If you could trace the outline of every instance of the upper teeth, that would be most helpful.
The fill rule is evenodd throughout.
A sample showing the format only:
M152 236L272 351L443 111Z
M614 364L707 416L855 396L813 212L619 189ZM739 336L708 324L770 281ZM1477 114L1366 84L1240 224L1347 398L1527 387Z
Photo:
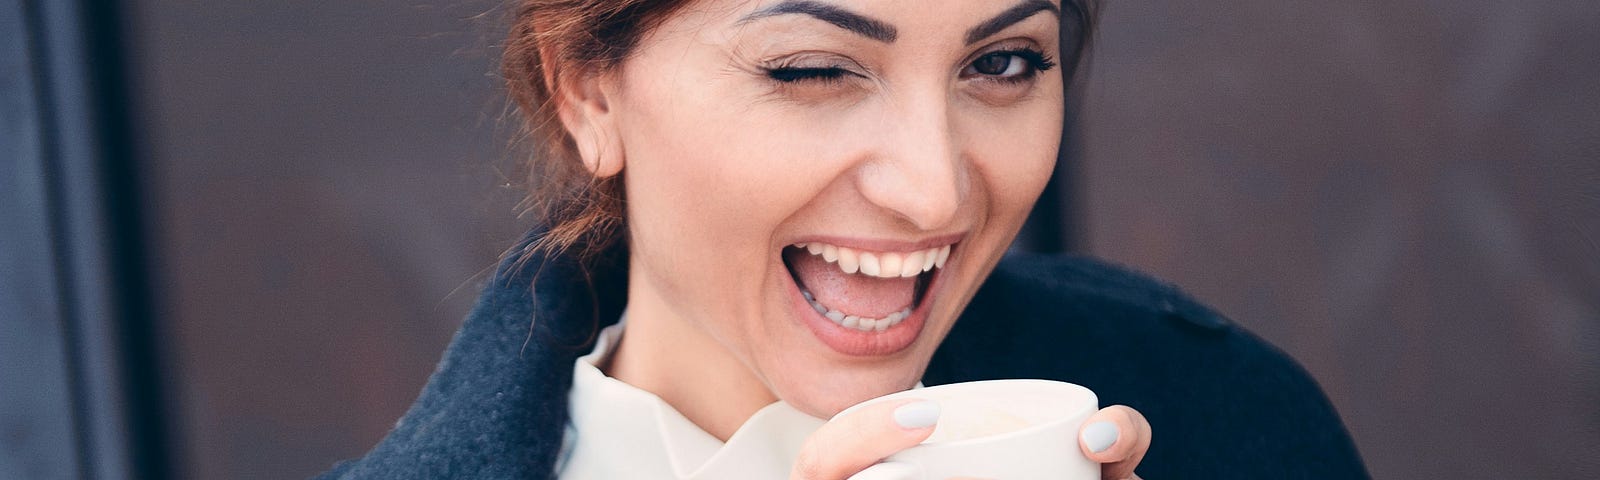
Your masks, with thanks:
M869 252L817 242L795 244L795 247L804 249L812 255L821 255L826 262L834 263L847 274L859 273L880 278L889 278L912 277L936 268L942 268L950 255L951 246L947 245L909 253L883 252Z

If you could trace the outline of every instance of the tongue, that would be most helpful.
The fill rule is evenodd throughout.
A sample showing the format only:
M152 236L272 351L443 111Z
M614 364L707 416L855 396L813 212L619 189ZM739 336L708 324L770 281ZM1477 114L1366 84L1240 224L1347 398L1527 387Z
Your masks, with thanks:
M812 293L816 301L829 308L848 315L854 315L866 318L882 318L912 305L917 277L907 277L888 279L873 277L862 274L846 274L835 264L827 262L821 257L800 251L790 251L789 264L799 280L803 289Z

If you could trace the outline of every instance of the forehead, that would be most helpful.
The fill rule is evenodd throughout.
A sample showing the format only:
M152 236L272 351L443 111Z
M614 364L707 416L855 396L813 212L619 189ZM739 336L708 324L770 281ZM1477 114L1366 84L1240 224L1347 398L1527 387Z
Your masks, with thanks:
M697 32L715 38L736 31L790 27L811 30L828 31L830 26L839 33L848 33L885 43L895 43L904 36L935 34L958 37L970 44L983 30L985 21L1001 25L989 25L990 31L1046 11L1045 17L1055 20L1060 16L1061 0L698 0L687 6L661 27L667 29Z

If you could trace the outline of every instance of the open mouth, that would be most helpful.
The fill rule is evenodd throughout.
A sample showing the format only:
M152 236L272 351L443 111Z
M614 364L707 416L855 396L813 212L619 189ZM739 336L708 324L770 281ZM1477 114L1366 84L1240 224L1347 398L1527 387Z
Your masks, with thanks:
M797 244L784 248L782 258L802 296L819 316L847 330L866 334L887 331L911 317L927 299L929 287L949 257L953 244L907 252L873 252L817 242Z

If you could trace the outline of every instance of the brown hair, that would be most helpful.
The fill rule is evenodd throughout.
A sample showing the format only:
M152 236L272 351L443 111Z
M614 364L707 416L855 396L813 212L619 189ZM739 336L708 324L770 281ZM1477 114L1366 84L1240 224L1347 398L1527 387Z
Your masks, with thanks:
M617 67L643 36L690 0L520 0L516 7L501 66L508 85L509 94L523 116L522 127L533 152L528 164L530 193L523 206L546 231L540 238L525 246L521 256L539 252L555 255L578 246L580 259L588 259L613 243L624 222L622 175L597 179L584 168L573 141L559 121L556 102L560 81Z
M573 141L559 120L557 110L558 86L577 75L588 75L616 67L625 59L642 37L691 0L518 0L501 65L511 97L521 111L526 139L533 144L529 165L530 192L523 206L547 232L520 252L523 257L534 253L559 254L577 247L580 261L586 261L616 242L625 224L623 173L607 178L596 178L584 168ZM1062 0L1062 42L1073 51L1063 51L1060 64L1069 83L1092 32L1095 0Z

